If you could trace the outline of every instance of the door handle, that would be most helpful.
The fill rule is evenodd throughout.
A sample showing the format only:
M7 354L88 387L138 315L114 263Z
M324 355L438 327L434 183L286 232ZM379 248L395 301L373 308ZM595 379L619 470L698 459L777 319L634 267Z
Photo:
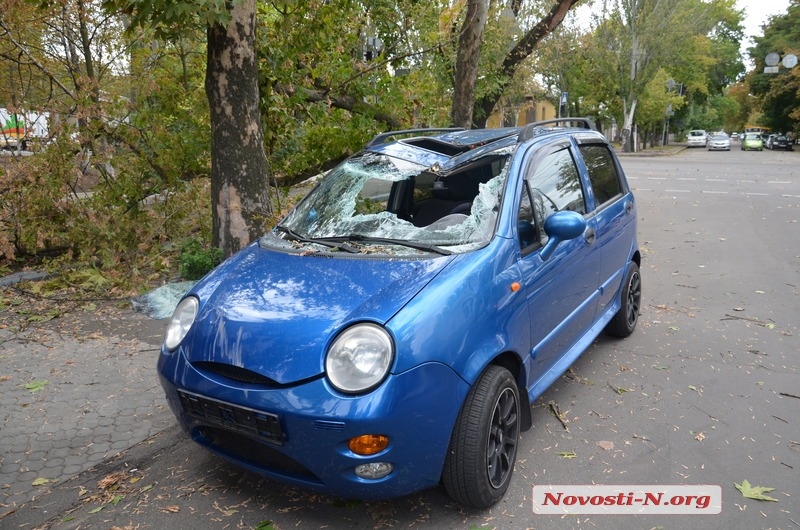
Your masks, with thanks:
M591 244L595 241L596 237L596 232L594 228L587 228L587 229L584 234L584 239L587 244Z
M633 203L630 201L626 201L624 207L626 214L630 214L632 212L633 208Z

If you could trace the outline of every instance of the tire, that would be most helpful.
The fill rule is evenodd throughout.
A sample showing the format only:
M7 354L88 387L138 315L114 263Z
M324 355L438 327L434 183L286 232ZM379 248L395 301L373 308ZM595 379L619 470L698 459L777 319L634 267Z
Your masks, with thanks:
M519 389L511 373L502 367L490 365L470 390L455 425L445 461L442 477L442 481L449 496L463 505L482 509L492 506L502 498L509 486L515 464L520 428L520 406Z
M641 278L639 268L635 262L631 262L628 267L624 285L621 294L621 305L618 311L605 328L606 334L616 337L624 338L632 334L637 324L641 305Z

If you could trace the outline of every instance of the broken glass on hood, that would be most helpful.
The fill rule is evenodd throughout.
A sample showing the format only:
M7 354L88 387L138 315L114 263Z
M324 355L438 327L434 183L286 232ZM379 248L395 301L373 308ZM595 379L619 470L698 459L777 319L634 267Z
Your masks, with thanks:
M470 251L485 245L493 235L507 173L506 163L514 148L510 147L488 153L445 172L436 165L430 167L388 155L368 152L351 158L330 172L261 244L286 247L279 239L292 241L295 246L316 246L322 251L333 249L351 252L381 252L395 255L424 252L438 252L444 254Z

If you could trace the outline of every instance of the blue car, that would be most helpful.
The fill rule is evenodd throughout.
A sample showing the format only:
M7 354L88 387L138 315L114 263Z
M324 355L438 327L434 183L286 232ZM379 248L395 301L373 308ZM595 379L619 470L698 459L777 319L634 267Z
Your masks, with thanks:
M380 135L324 177L277 227L206 275L179 303L169 324L158 362L158 373L170 407L189 436L199 444L242 467L283 482L340 497L370 500L391 498L442 485L452 498L467 506L486 508L500 500L511 482L520 432L532 427L531 405L603 331L622 338L635 331L641 302L640 254L636 233L636 204L614 150L588 119L569 119L535 123L524 127L477 130L431 129L392 132Z

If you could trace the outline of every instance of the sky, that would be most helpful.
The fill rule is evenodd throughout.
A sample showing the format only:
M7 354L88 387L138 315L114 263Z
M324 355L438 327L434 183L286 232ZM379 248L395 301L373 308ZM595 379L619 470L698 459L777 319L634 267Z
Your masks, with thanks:
M763 33L761 26L766 23L769 17L773 15L786 13L790 4L789 0L736 0L737 8L745 10L744 30L746 42L741 46L744 51L753 44L749 37L755 35L761 36Z

